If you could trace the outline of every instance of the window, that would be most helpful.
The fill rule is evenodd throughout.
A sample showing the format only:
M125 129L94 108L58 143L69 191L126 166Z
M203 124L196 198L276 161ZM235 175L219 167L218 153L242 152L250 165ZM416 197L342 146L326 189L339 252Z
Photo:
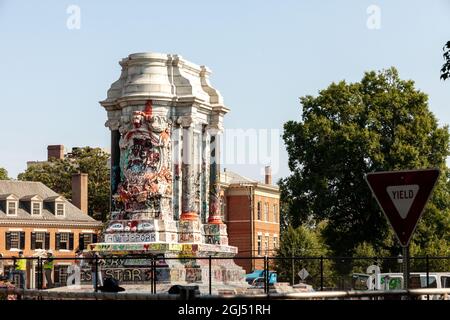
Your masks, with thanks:
M278 223L278 206L277 204L273 204L273 210L274 222L277 223Z
M83 241L83 249L87 249L89 244L93 243L93 234L84 234L82 235Z
M35 249L45 249L45 232L36 232L35 237Z
M10 235L10 249L20 249L20 233L18 232L11 232Z
M261 255L262 251L261 244L262 246L262 236L260 235L258 235L257 246L257 254L260 255Z
M64 216L64 210L65 212L64 208L65 209L64 203L56 203L56 216Z
M261 220L261 203L262 202L258 201L257 206L257 220Z
M265 221L269 221L269 204L267 203L265 203L264 212L264 219Z
M279 237L275 236L273 238L273 245L274 249L277 249L278 247L278 238Z
M69 232L61 232L55 234L55 246L56 250L73 250L74 244L74 238L73 233Z
M450 277L446 276L442 276L441 279L441 287L444 288L450 288Z
M59 249L62 250L69 250L69 233L60 233Z
M98 242L97 241L97 234L93 233L80 233L79 236L79 246L80 250L84 250L87 249L89 244Z
M32 215L40 215L41 213L41 203L37 202L32 202Z
M46 232L42 231L38 231L40 232L32 232L31 235L31 250L43 249L47 250L50 249L50 234Z
M8 215L16 215L17 213L17 202L15 201L8 201L7 204L8 210L7 208Z
M265 238L265 255L269 255L269 236L266 235Z
M54 271L54 278L56 283L60 286L65 286L67 285L68 273L68 266L62 265L58 265L60 266L55 266Z

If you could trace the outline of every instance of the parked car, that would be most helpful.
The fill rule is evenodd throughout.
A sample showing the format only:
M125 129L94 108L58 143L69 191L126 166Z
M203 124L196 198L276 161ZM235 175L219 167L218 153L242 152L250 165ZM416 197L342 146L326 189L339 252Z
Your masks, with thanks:
M403 288L403 273L380 273L375 275L361 274L353 274L353 290L397 290ZM428 284L429 288L450 288L450 272L429 272L428 277ZM426 272L412 272L410 275L410 289L416 289L427 288L427 276ZM438 295L430 295L430 299L436 300L442 298ZM426 294L418 297L420 299L426 299Z
M259 287L263 287L264 285L265 278L265 274L264 270L256 270L251 273L246 275L246 280L250 285ZM269 285L274 285L277 281L277 273L274 271L269 271Z

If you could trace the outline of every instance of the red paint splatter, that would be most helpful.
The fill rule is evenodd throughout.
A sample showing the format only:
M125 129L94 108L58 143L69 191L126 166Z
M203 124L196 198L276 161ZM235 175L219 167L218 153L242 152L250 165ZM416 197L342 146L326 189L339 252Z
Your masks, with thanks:
M152 100L147 100L146 105L145 103L145 108L144 112L146 120L150 120L150 119L152 116Z

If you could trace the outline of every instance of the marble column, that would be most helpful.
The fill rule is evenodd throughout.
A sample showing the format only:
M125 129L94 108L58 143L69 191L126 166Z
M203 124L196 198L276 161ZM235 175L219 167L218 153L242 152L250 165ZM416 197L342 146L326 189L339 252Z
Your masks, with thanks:
M182 128L179 126L175 126L172 133L173 153L173 202L173 220L179 220L182 201L181 195L182 193L182 161L181 157L182 143Z
M210 150L211 154L210 167L210 196L209 211L208 224L222 224L221 214L220 197L220 131L217 129L210 129L211 139Z
M192 118L188 117L182 117L181 124L183 128L183 144L182 171L182 211L180 219L183 220L198 220L198 215L195 210L194 189L193 183L194 185L193 154L193 123Z
M120 176L121 171L120 166L120 148L119 143L121 136L119 129L120 125L120 121L111 119L107 121L106 126L110 129L111 135L111 147L110 170L110 211L115 211L115 205L113 199L113 195L116 194L121 177Z

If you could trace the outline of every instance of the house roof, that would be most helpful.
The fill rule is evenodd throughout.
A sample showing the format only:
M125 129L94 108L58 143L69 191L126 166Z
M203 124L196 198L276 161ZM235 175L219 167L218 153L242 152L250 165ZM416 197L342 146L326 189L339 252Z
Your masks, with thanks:
M227 170L228 171L221 172L220 175L220 182L226 184L231 185L235 185L250 184L256 187L261 187L276 190L280 188L276 185L270 184L266 184L263 182L258 181Z
M91 223L101 223L84 213L70 202L63 198L65 205L65 216L55 216L50 209L50 203L46 200L51 199L55 200L61 196L40 182L20 181L0 180L0 195L13 194L17 196L20 200L16 216L7 215L1 205L0 208L0 220L6 221L23 220L50 222L61 222L65 221L70 222ZM36 195L43 199L44 203L41 215L31 215L29 211L26 210L22 199L27 199Z
M258 183L258 181L248 178L231 171L220 172L220 181L223 183L233 184L244 183L252 183L250 184Z

